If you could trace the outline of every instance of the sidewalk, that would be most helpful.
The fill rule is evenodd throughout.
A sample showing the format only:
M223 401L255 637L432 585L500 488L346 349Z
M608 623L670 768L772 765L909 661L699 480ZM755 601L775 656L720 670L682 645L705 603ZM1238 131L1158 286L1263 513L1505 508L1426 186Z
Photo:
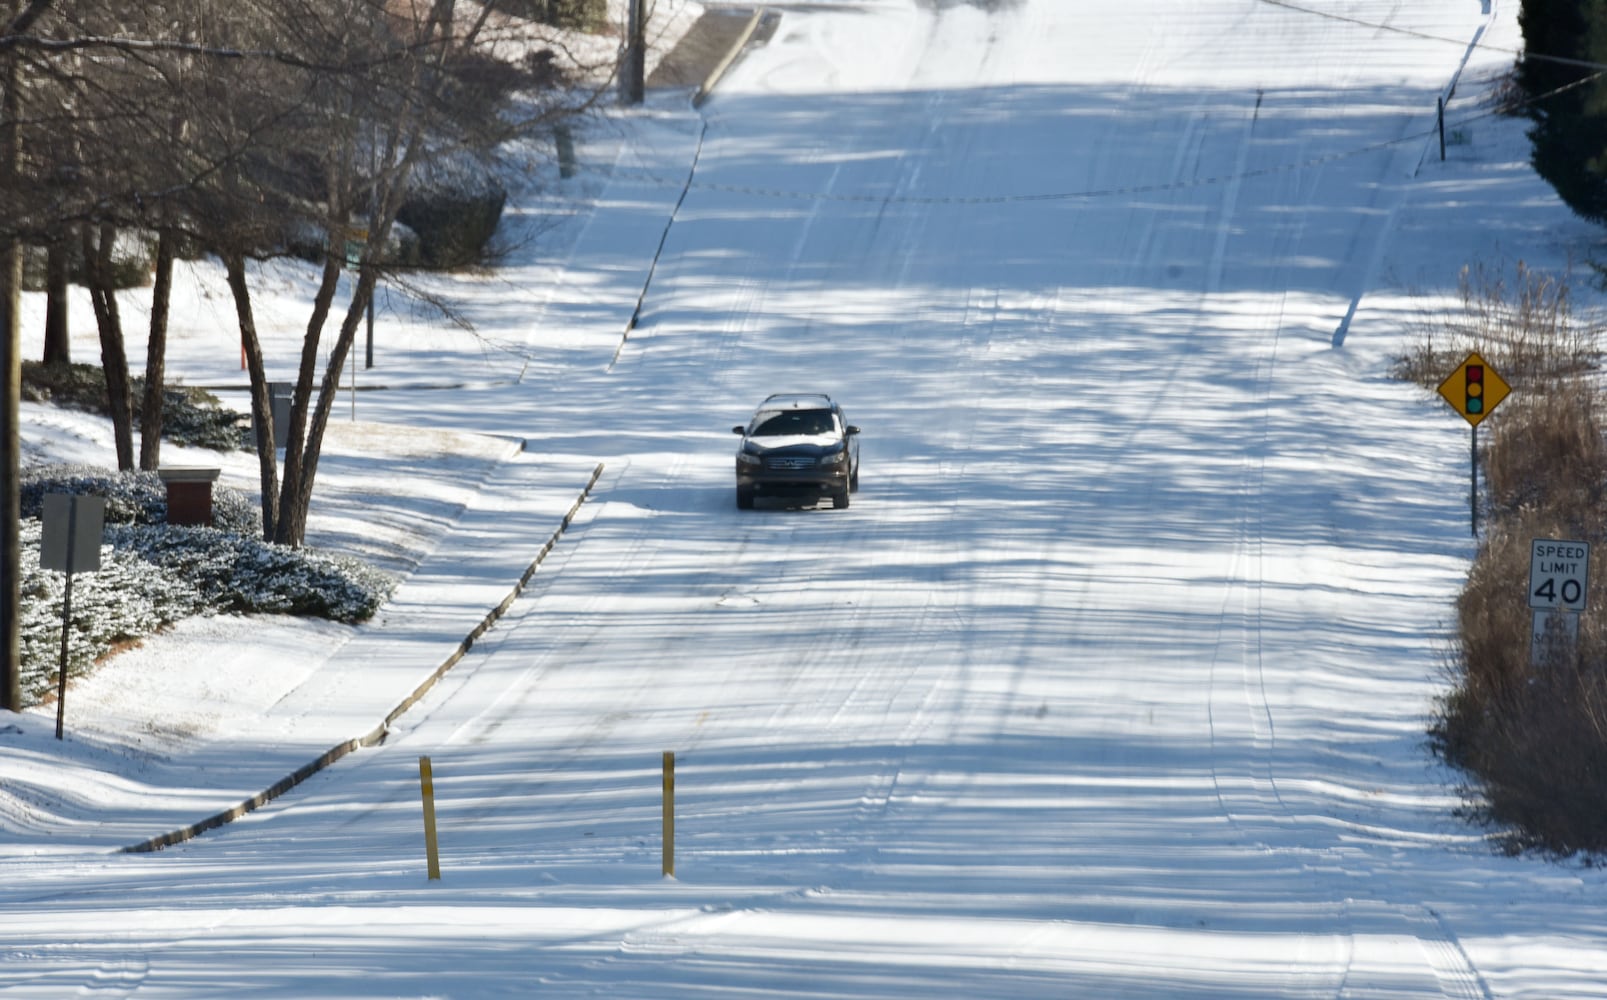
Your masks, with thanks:
M153 849L182 841L271 800L340 758L383 737L388 723L404 712L458 661L522 590L586 496L603 467L515 454L494 468L472 504L370 622L354 630L292 618L277 631L269 619L234 619L247 663L231 662L230 669L295 672L300 679L263 713L226 719L224 728L201 739L169 739L153 750L135 734L69 732L65 744L55 741L53 719L32 711L15 717L0 734L0 794L20 800L27 821L0 832L0 858L89 850Z
M732 50L742 47L764 45L774 36L781 19L780 12L757 7L731 9L715 8L707 10L665 56L648 76L645 82L648 89L697 90L711 81L711 75L724 61L739 59L740 53ZM761 15L751 38L746 33L748 19L756 12Z

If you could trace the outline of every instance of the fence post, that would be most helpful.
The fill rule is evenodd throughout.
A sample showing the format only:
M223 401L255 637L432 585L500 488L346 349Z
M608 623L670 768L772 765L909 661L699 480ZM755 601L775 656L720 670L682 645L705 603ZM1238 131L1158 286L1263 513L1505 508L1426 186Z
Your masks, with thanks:
M662 873L664 877L673 878L675 873L674 856L674 829L675 825L674 806L675 784L675 756L673 752L663 752L663 852Z
M1444 114L1444 99L1442 95L1438 100L1437 122L1438 124L1439 146L1440 158L1442 162L1446 159L1445 121Z
M428 880L440 880L440 873L434 802L433 778L430 757L421 755L419 760L427 857Z

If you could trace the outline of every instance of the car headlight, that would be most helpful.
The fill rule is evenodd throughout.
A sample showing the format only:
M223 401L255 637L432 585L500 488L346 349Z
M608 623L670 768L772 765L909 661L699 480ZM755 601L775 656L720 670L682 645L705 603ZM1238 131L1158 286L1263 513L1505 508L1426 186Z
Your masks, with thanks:
M822 455L818 460L820 465L825 466L830 466L842 464L847 458L846 451L838 451Z
M740 464L758 466L761 462L761 458L757 455L749 453L745 451L742 451L737 454L737 460Z

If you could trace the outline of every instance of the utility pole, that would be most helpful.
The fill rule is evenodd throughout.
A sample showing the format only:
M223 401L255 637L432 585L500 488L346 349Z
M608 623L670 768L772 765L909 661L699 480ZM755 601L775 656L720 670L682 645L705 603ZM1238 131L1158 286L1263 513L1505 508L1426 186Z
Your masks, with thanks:
M21 381L20 297L22 276L22 247L16 231L16 219L0 216L0 275L0 513L0 710L21 712L20 616L20 405ZM3 95L0 99L0 190L16 192L21 163L20 108L20 74L16 49L0 55L4 62ZM14 24L23 10L19 0L7 9L7 22Z
M644 101L645 85L645 42L646 0L628 0L629 9L627 29L627 46L623 71L627 103L640 104Z

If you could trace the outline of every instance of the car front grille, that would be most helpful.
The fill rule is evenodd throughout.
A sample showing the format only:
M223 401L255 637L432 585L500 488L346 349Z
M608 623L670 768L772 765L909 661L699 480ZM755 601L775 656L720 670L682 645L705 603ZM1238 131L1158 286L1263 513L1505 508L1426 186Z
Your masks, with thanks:
M814 458L806 456L802 457L792 457L782 456L768 458L765 464L766 468L776 470L797 470L813 468L815 464Z

